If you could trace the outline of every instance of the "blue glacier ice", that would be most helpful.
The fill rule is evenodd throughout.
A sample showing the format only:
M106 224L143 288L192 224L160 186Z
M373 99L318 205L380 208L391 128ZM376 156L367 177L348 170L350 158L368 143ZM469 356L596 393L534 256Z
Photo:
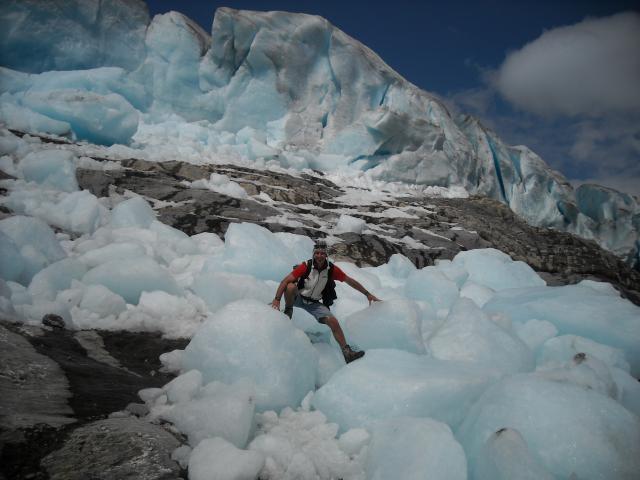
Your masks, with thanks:
M62 259L67 256L56 237L52 229L43 221L32 217L22 216L14 216L0 220L0 232L10 239L19 251L19 256L5 262L12 278L7 278L10 280L14 279L24 285L28 285L34 275L48 265ZM10 243L6 253L15 253ZM18 271L21 273L15 278Z
M455 435L466 450L472 478L477 477L472 473L486 461L481 460L485 443L493 434L506 426L519 432L532 453L532 459L557 478L609 478L630 479L637 475L640 467L640 459L636 454L640 448L640 419L610 398L599 393L563 382L547 380L531 374L521 374L504 380L489 388L471 409Z
M422 335L422 317L420 309L413 301L396 299L374 304L370 307L354 313L344 319L344 328L346 336L353 343L364 349L381 348L392 348L420 354L426 353Z
M62 0L7 0L0 5L0 42L3 46L3 65L17 70L34 73L52 70L73 70L86 69L106 65L135 69L144 58L144 38L149 16L146 4L140 0L125 1L111 0L106 1L92 0L73 2Z
M143 292L148 292L160 290L172 294L179 294L181 289L168 271L151 258L143 255L139 257L114 260L110 260L91 269L82 278L82 282L88 285L103 285L126 300L129 304L137 304Z
M554 478L531 453L526 442L517 430L506 428L502 428L491 435L486 441L476 466L473 477L478 480L553 480Z
M18 166L25 180L34 182L60 190L70 192L78 190L78 186L75 174L76 169L71 152L51 149L32 153L25 156L20 162Z
M632 374L636 376L640 375L640 326L637 307L614 293L592 288L588 283L583 282L579 284L560 287L541 287L526 289L511 289L498 292L482 309L487 314L506 314L512 322L521 323L534 319L547 321L555 326L560 334L571 334L587 337L596 342L622 350L630 366ZM566 315L569 310L572 314Z
M316 353L307 336L299 330L295 329L284 315L275 311L265 303L247 299L229 304L212 316L195 335L185 351L184 366L188 369L196 369L202 372L204 380L234 383L243 379L249 379L256 384L255 405L258 410L281 409L287 406L298 406L307 393L315 388L317 365ZM288 348L282 349L281 344L286 344Z
M355 362L340 370L313 395L313 406L326 414L330 420L338 424L344 430L359 427L369 427L374 420L405 416L428 417L456 426L463 420L465 411L474 403L490 383L500 376L498 372L460 362L443 361L394 349L368 351L361 361Z
M400 478L408 480L429 479L463 480L467 478L467 470L466 457L462 448L447 425L428 418L399 417L378 422L373 426L366 467L367 478L373 480L382 480L392 478Z

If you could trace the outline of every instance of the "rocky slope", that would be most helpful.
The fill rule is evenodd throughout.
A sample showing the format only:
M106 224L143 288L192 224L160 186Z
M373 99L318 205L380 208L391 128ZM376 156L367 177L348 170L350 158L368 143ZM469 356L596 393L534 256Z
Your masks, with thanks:
M353 261L359 265L381 265L394 253L402 253L420 267L433 264L436 259L451 259L460 251L476 248L494 247L507 253L515 260L523 260L551 280L552 284L571 283L589 277L612 283L633 301L640 302L640 274L611 253L601 248L594 242L563 232L529 225L500 202L480 196L462 199L402 197L353 206L340 199L346 192L328 180L319 172L302 174L298 176L226 165L195 166L177 161L160 163L137 160L122 161L124 169L106 173L93 170L77 170L80 187L100 197L112 192L132 191L156 203L159 220L192 235L209 230L223 236L230 222L245 221L259 224L273 231L287 231L313 237L326 236L326 225L335 225L342 212L365 220L370 229L363 233L334 233L340 240L333 250L333 258ZM242 186L252 199L233 198L213 191L188 188L183 182L209 178L211 173L224 174ZM380 214L391 209L397 209L406 214L394 217ZM254 196L264 192L272 201L262 202Z

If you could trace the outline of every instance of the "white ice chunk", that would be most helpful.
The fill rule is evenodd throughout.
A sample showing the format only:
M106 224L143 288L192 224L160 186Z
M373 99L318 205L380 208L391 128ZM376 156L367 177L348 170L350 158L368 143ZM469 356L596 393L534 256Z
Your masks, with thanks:
M469 273L468 281L488 287L494 290L500 290L514 288L542 286L546 284L535 272L532 268L520 261L513 262L508 255L495 249L476 249L458 253L454 259L452 264L463 266Z
M493 433L506 426L519 431L533 455L555 478L610 478L614 471L616 478L634 478L640 470L640 419L612 399L597 392L589 391L572 384L543 379L533 374L521 374L506 379L491 387L469 411L456 436L465 448L471 471L475 469L484 444Z
M191 370L180 375L172 380L163 387L169 402L174 403L189 402L202 387L202 374L197 370Z
M491 315L500 314L506 315L515 323L524 323L532 319L545 320L553 324L560 334L578 335L609 346L622 350L634 376L640 375L640 351L637 347L640 343L640 308L626 300L582 285L570 285L559 287L542 287L530 289L505 290L496 294L482 309Z
M77 138L103 145L128 144L138 128L138 111L122 95L115 93L102 94L82 89L65 88L43 91L26 91L21 99L22 104L36 112L56 120L70 124L73 131Z
M463 419L467 410L496 377L495 373L480 369L468 364L443 361L398 350L369 350L363 358L336 372L326 384L317 391L313 398L313 406L325 413L330 420L339 424L343 431L353 428L366 427L374 420L404 416L429 417L455 426Z
M414 272L408 276L404 290L407 297L416 300L420 300L428 302L437 312L447 310L454 304L458 297L459 293L457 285L446 277L435 267L429 266Z
M337 233L353 232L354 233L361 234L367 225L365 220L345 214L341 214L337 222L335 229Z
M366 431L354 432L342 441L336 438L338 426L328 422L323 412L306 410L303 405L297 412L287 407L278 416L273 410L257 415L257 434L249 446L249 450L262 452L266 458L264 469L260 473L260 478L272 480L281 479L313 479L317 480L346 479L362 479L362 452L370 436ZM349 450L342 449L344 444Z
M193 451L189 460L189 480L249 480L257 478L265 463L264 455L256 451L247 451L241 450L222 438L218 437L203 440Z
M159 358L162 364L162 371L173 373L178 373L183 370L182 365L183 350L176 349L170 352L166 352L160 355Z
M539 352L537 360L538 365L542 365L546 363L553 362L560 363L572 360L576 354L583 353L596 357L609 366L616 367L628 372L630 368L629 364L626 360L623 352L619 349L598 343L590 339L574 335L563 335L558 337L552 338L544 343Z
M16 305L32 304L32 299L26 287L16 282L10 281L7 284L11 291L11 302Z
M25 268L25 262L20 253L20 251L12 239L0 230L0 278L1 278L7 281L15 281L19 280L21 275Z
M495 292L494 290L488 287L481 285L475 283L471 281L467 281L461 289L460 292L460 297L468 298L474 301L480 308L492 298Z
M141 197L134 197L118 204L112 211L112 216L111 223L114 228L134 227L148 228L155 219L155 214L153 210L145 200Z
M404 282L409 275L416 270L415 265L406 256L399 254L393 254L386 263L375 268L369 267L361 269L365 271L370 270L379 276L382 285L392 287L396 287L404 284Z
M66 256L52 229L41 220L35 218L22 216L14 216L0 220L0 231L10 238L20 249L20 254L24 263L24 268L18 280L22 285L28 285L35 274L46 266Z
M272 298L274 291L273 287L269 286L264 282L256 279L252 276L222 272L215 272L200 274L195 278L191 287L194 293L204 300L211 311L215 312L227 304L242 299L253 299L262 301L267 304Z
M276 232L272 234L287 247L291 251L294 258L298 259L310 257L314 243L309 237L288 232Z
M425 347L422 340L421 321L421 312L418 306L412 300L396 299L382 302L375 302L370 306L351 315L344 319L343 329L350 342L363 349L382 348L393 348L419 354L425 353Z
M361 451L365 445L367 445L370 441L371 436L367 430L359 428L351 429L341 435L338 440L340 448L346 453L351 456L355 455Z
M183 469L187 469L190 456L192 452L192 448L188 445L182 445L173 451L171 455L171 459L177 462Z
M55 120L14 103L7 92L0 97L0 120L13 129L30 133L47 133L62 136L72 136L71 125L67 122Z
M24 179L28 181L33 181L45 186L68 192L77 191L79 187L75 176L76 168L73 153L65 150L52 150L42 150L30 153L21 160L18 167Z
M528 345L532 352L536 353L539 347L545 343L549 339L556 336L558 334L558 330L554 325L547 321L543 320L531 319L523 324L519 324L514 325L514 329L519 338L525 342Z
M185 296L175 295L159 290L149 292L142 291L138 304L134 306L129 306L127 310L121 314L109 328L149 331L161 331L166 338L190 338L198 329L206 317L207 310L204 302L196 296L189 293ZM108 328L102 324L104 328Z
M191 183L191 188L206 189L232 197L237 198L247 198L248 194L237 182L231 181L227 175L212 173L208 179L203 179L197 180Z
M3 203L16 213L37 217L52 225L71 232L84 233L93 233L98 226L105 222L108 215L108 211L93 194L86 190L68 193L39 186L30 183L21 188L14 188Z
M533 370L535 363L532 353L525 343L514 334L491 321L487 317L477 305L468 299L460 299L452 308L445 322L430 339L429 348L434 357L439 359L472 362L487 368L492 368L507 373L524 372Z
M184 354L184 368L201 370L206 381L218 380L229 384L246 377L256 384L256 406L258 410L280 409L286 406L297 406L308 392L314 389L316 380L317 360L315 350L304 333L293 326L287 317L263 303L251 300L242 300L227 305L209 318L193 337Z
M46 267L33 276L28 288L29 292L33 299L46 300L54 300L58 292L69 288L73 279L79 280L84 276L87 271L87 267L81 262L76 259L70 258L65 258Z
M213 254L217 252L224 247L224 243L219 236L213 233L207 232L202 232L204 233L197 234L190 237L192 241L194 241L200 251L205 254Z
M14 307L12 303L12 291L5 281L0 278L0 313L7 316L11 317L15 317L16 313Z
M367 454L366 468L367 480L383 480L393 478L408 480L430 479L437 480L467 480L467 464L464 451L453 435L448 425L429 418L400 417L376 422L372 429L371 440Z
M102 206L97 198L87 190L83 190L66 195L55 207L57 214L50 217L52 223L56 224L73 232L84 233L93 233L99 226L105 222L108 215L106 208Z
M197 370L192 370L174 379L162 388L162 393L140 392L141 397L146 397L151 410L150 415L152 419L159 418L172 422L179 430L188 436L190 445L194 447L208 438L221 437L238 448L245 448L252 427L255 411L255 390L249 382L240 382L229 385L214 381L202 387L202 374Z
M480 480L554 480L554 478L540 463L529 450L527 444L518 431L508 428L501 428L488 438L478 459L475 471L473 473L473 478Z
M285 243L265 228L258 225L247 223L231 223L225 235L225 249L221 256L212 258L205 266L204 271L208 272L221 270L233 273L240 273L252 275L259 279L280 281L283 277L291 271L294 264L300 261Z
M448 278L457 284L458 288L462 288L469 276L469 273L464 266L459 263L455 263L450 260L438 259L435 263L437 269L441 272Z
M313 345L318 355L318 371L317 375L316 386L319 387L328 382L332 375L345 365L344 357L338 349L330 344L322 342L318 343L314 343Z
M611 369L612 376L617 388L617 399L625 408L634 413L640 418L640 382L625 371L615 367Z
M81 255L78 259L90 267L95 267L104 263L115 260L123 260L129 258L135 259L145 255L146 251L141 245L131 242L119 242L106 245L107 246L92 249Z
M180 289L168 271L159 265L152 259L145 256L140 257L109 261L93 268L82 278L82 282L88 285L93 284L99 284L103 285L126 300L129 304L137 304L140 299L141 292L152 292L158 290L166 292L172 295L180 295Z
M126 310L126 304L123 298L102 285L89 285L85 288L79 308L95 313L100 317L106 317L110 315L118 315Z

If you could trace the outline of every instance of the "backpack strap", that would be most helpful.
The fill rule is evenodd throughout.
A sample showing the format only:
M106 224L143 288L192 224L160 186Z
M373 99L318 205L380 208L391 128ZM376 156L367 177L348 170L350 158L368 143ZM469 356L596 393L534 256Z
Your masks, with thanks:
M300 291L304 286L304 281L308 278L310 274L312 269L313 259L309 259L306 263L306 270L304 274L298 279L297 286Z
M322 303L328 308L332 305L337 296L335 289L336 285L335 281L332 279L332 275L334 266L332 262L329 262L328 273L328 278L327 283L324 288L322 294Z

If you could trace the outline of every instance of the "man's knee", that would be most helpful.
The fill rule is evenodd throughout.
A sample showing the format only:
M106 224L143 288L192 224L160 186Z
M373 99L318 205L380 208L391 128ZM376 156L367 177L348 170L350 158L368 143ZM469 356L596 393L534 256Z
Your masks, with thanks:
M328 326L333 330L334 328L339 327L339 324L335 316L328 316L328 317L324 317L319 320L319 322L324 324Z

